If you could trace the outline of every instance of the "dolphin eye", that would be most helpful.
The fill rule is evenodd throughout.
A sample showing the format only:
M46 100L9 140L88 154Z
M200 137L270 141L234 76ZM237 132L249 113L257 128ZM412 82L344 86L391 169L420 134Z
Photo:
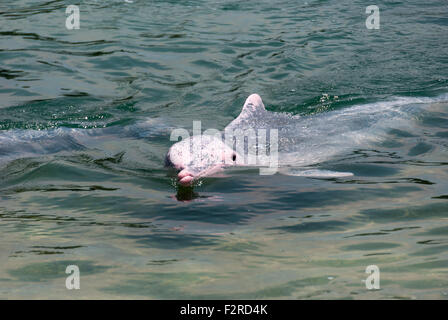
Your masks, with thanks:
M236 154L233 154L232 156L232 160L235 161L236 161Z

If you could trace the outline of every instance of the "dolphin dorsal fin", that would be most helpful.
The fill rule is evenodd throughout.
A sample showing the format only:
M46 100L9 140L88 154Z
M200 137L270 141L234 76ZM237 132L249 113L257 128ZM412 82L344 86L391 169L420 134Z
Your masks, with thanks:
M243 106L241 114L246 113L253 113L259 111L266 111L265 107L261 98L258 94L254 93L249 96L246 100L244 106Z
M251 121L251 119L256 119L255 114L267 112L266 111L265 107L261 98L258 94L251 94L246 100L241 112L236 119L235 119L227 126L225 130L230 129L232 130L237 129L241 126L242 123L247 123Z

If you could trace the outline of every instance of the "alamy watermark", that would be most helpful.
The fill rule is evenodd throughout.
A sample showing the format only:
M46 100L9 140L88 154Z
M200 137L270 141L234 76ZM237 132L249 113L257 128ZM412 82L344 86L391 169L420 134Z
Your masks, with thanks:
M68 30L76 30L80 29L80 11L79 6L75 5L69 5L66 9L66 13L67 17L66 18L65 25ZM366 19L365 24L367 29L371 30L374 29L380 29L380 8L376 5L370 5L366 7L365 13L369 15ZM124 0L124 2L129 3L133 3L133 0Z
M238 129L232 130L226 129L223 133L216 129L210 128L201 133L201 121L193 121L193 133L192 137L201 137L201 139L192 139L190 148L184 156L185 158L194 159L205 164L210 165L211 158L220 163L214 163L212 164L257 166L260 167L260 175L272 175L276 173L278 169L278 129L257 129L249 128L245 130ZM178 141L180 137L184 141L191 137L188 130L181 128L172 130L170 137L170 141ZM202 139L202 137L213 137L213 140L209 139Z
M369 274L369 275L366 280L362 281L365 282L366 289L371 290L379 290L380 288L380 270L378 266L376 265L370 265L366 267L365 273Z
M81 22L80 5L68 5L65 12L66 14L65 27L69 30L79 30L80 28ZM81 2L81 3L83 10L89 11L89 7L90 9L94 3L91 2L94 0L92 0L85 4ZM123 0L124 3L130 4L134 3L134 0ZM96 0L93 2L99 2L103 1L104 3L104 0Z
M66 288L69 290L77 289L78 291L80 288L80 271L78 266L74 265L68 265L66 269L65 274L70 274L66 279Z
M366 18L365 24L367 28L368 29L380 29L380 11L378 6L376 5L370 5L366 7L365 13L370 15Z
M66 9L66 15L68 15L66 19L65 25L68 30L79 29L80 29L80 11L78 6L76 5L69 5Z

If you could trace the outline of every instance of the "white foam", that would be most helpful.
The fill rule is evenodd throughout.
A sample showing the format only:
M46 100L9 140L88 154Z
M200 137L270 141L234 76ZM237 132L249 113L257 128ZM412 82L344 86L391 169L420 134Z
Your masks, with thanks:
M350 177L354 175L353 173L349 172L339 172L327 170L312 169L308 170L294 169L288 169L290 170L285 170L280 172L287 175L296 176L308 177L317 178L335 178Z

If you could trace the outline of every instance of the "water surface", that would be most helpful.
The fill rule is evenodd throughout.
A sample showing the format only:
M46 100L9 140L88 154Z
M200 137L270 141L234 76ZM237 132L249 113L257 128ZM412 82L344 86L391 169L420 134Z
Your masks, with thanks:
M206 0L172 1L80 1L81 29L65 29L65 9L72 1L19 0L0 3L0 234L0 298L105 298L212 299L217 298L312 299L446 299L448 295L448 152L448 36L447 1L377 1L382 19L379 31L365 28L365 1L228 1ZM344 152L340 157L319 164L320 168L355 173L352 178L317 179L284 175L260 176L256 169L232 170L227 177L205 179L193 192L178 191L168 171L163 166L165 153L171 145L169 130L174 127L192 128L193 120L201 120L203 128L222 129L238 115L247 96L254 92L260 93L269 111L324 118L330 112L348 110L353 107L386 104L393 109L396 99L409 99L410 108L421 108L406 128L390 127L378 142ZM81 291L65 289L65 268L72 263L81 268ZM376 264L381 270L381 290L367 290L364 283L366 266Z

